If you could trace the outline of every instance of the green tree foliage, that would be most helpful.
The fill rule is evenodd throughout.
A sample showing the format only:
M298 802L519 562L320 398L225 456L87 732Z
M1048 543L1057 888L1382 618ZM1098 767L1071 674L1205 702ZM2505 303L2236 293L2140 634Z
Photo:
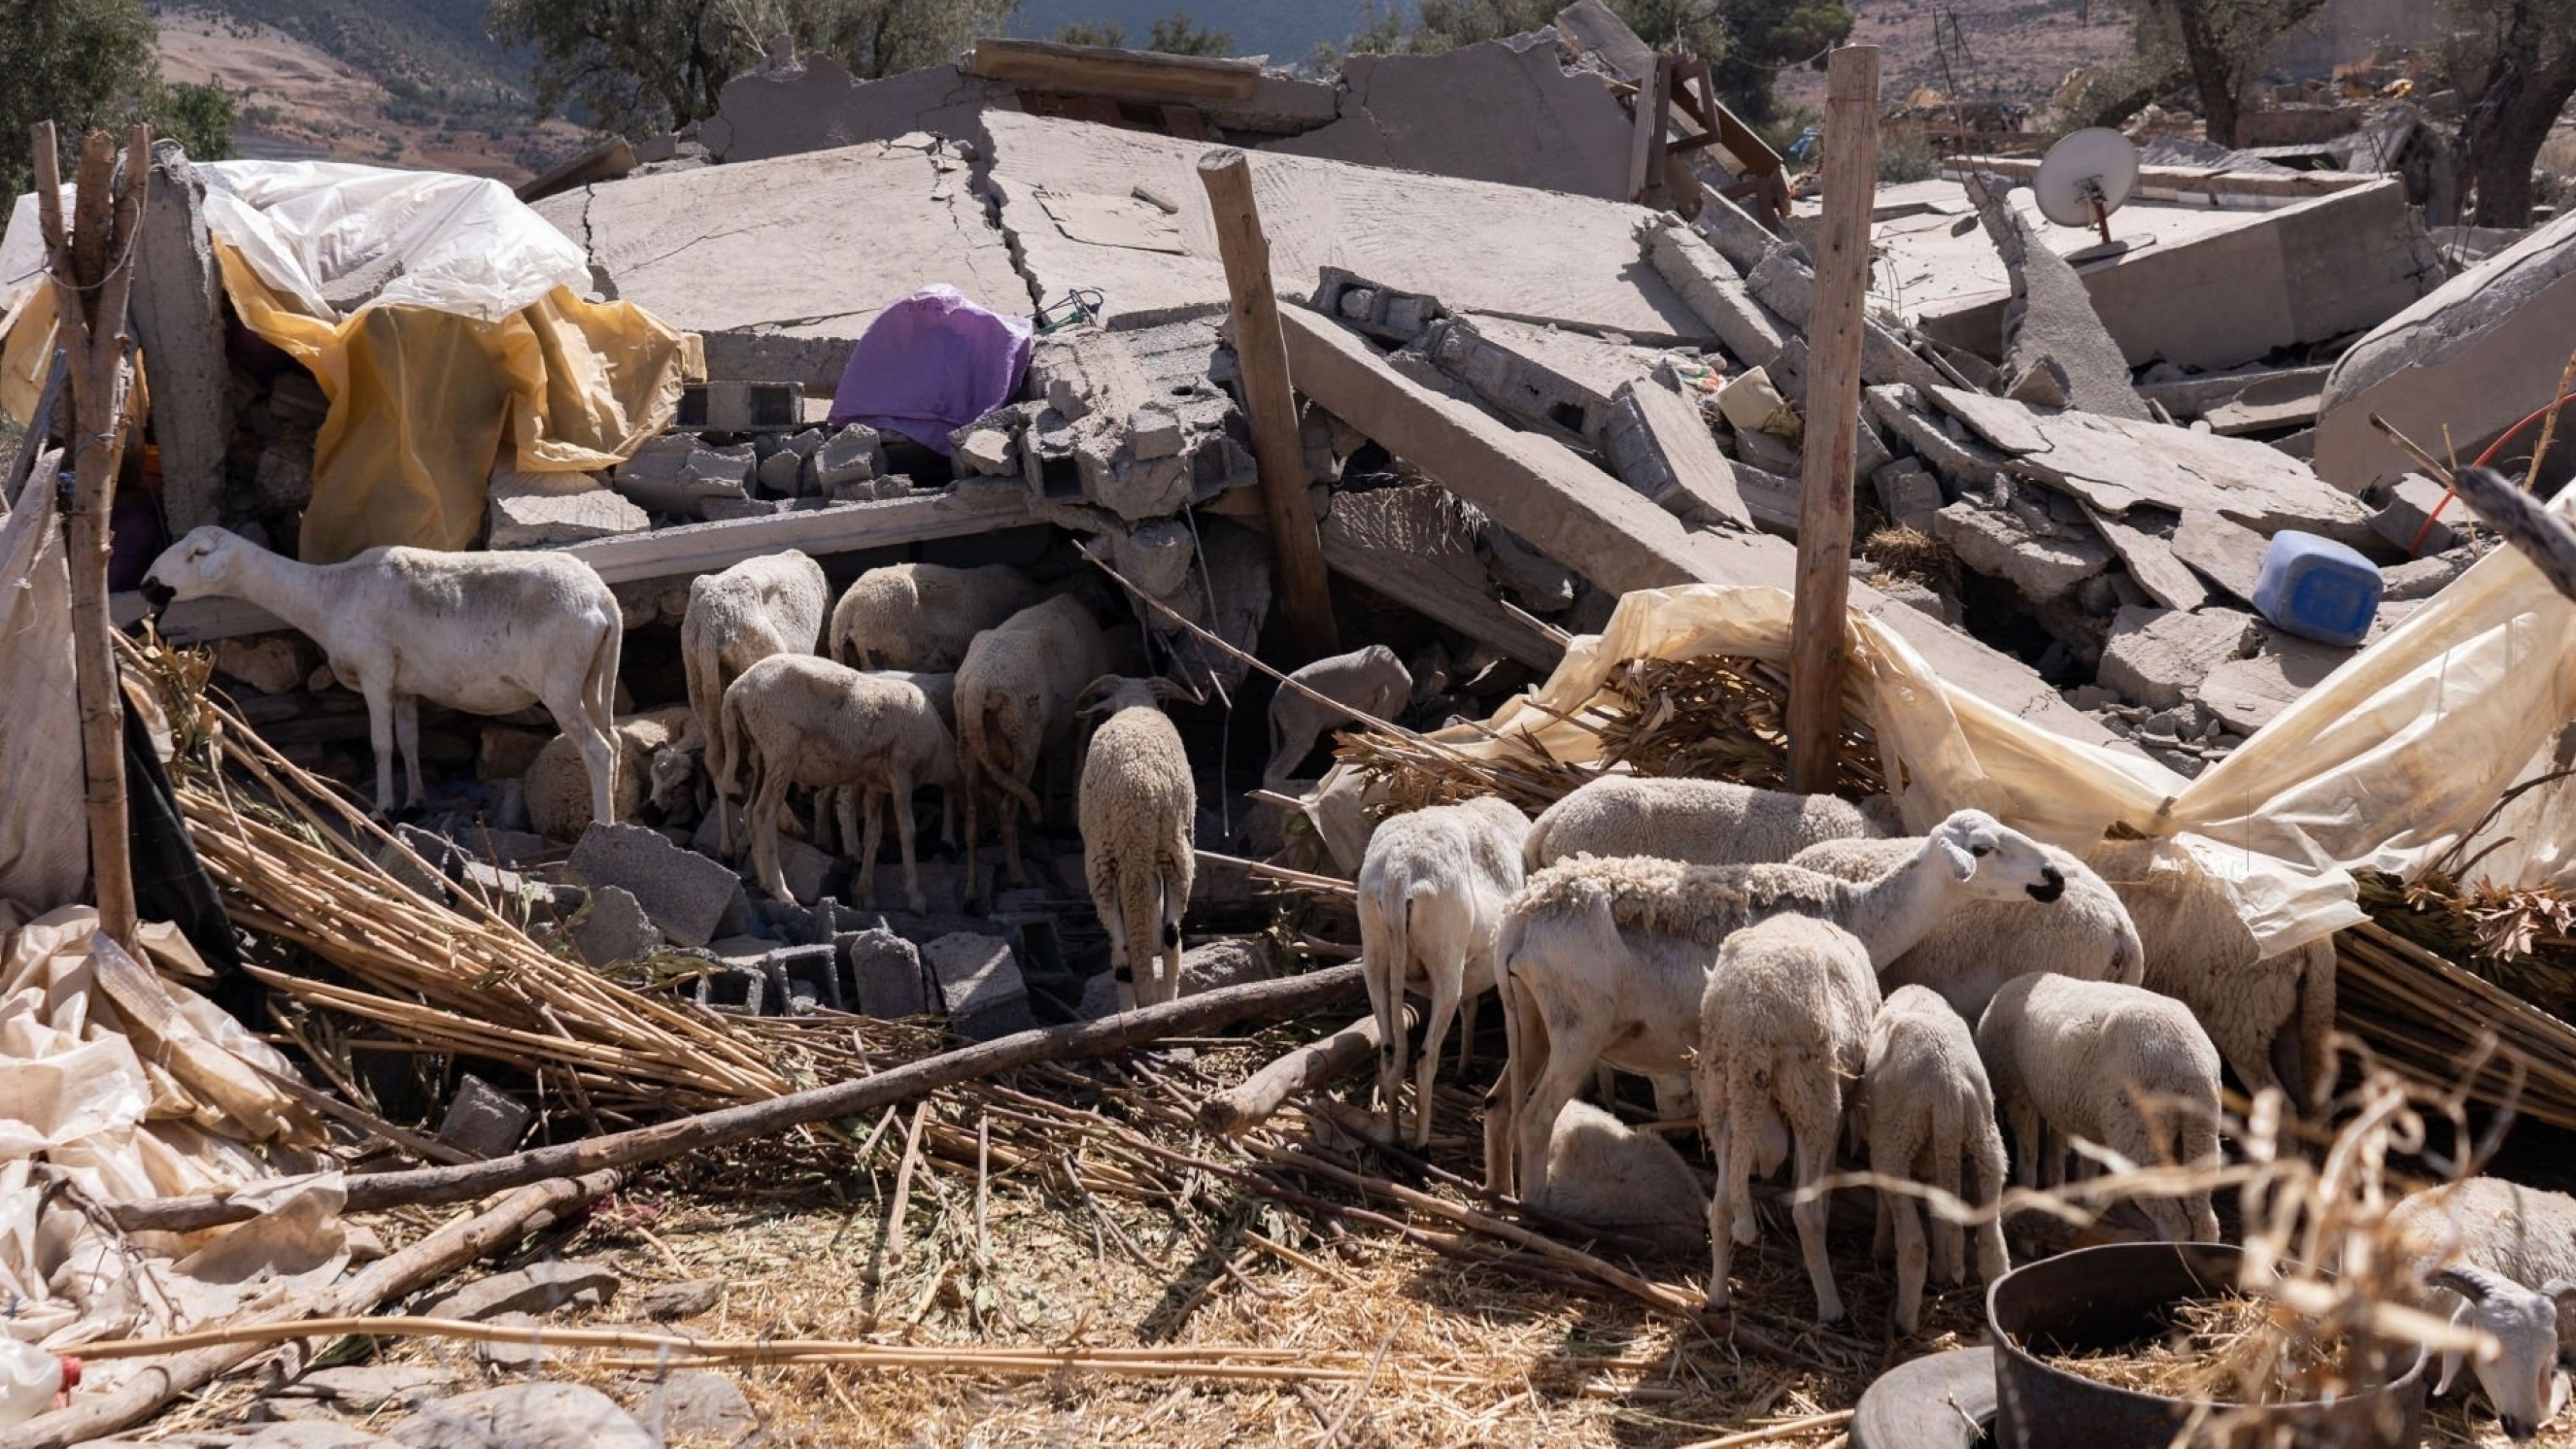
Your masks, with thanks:
M493 0L487 22L496 42L532 51L540 115L571 109L590 124L639 138L714 115L724 84L758 64L772 38L786 37L800 54L826 53L860 78L878 78L942 61L1011 14L1017 0Z
M1176 10L1172 15L1154 22L1145 48L1151 51L1178 55L1226 57L1234 54L1234 38L1230 32L1209 29L1199 25L1183 10Z
M2166 43L2179 50L2201 102L2208 139L2221 145L2238 146L2244 91L2269 63L2281 37L2324 7L2325 0L2145 0L2137 12L2141 54Z
M1840 0L1726 0L1719 8L1732 43L1723 56L1713 56L1711 77L1723 102L1755 126L1773 119L1778 107L1772 87L1780 71L1821 58L1823 52L1847 39L1853 26L1853 12Z
M1060 44L1123 48L1127 45L1127 35L1124 25L1114 22L1080 22L1064 26L1053 39Z
M2529 225L2534 196L2533 168L2555 121L2576 94L2576 7L2563 0L2446 0L2455 27L2445 66L2469 106L2456 143L2462 181L2474 190L2474 219L2477 225L2509 228Z
M55 120L67 178L84 132L103 127L119 134L136 122L148 123L156 136L174 136L197 159L221 159L230 155L235 101L217 86L164 86L154 49L155 23L138 0L0 0L0 108L0 194L15 196L31 186L29 131L38 120Z

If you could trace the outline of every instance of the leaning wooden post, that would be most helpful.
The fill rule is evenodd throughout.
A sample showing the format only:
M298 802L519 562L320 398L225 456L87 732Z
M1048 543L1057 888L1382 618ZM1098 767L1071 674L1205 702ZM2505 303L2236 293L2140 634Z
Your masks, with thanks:
M1301 654L1310 659L1337 652L1337 634L1315 520L1311 507L1299 425L1269 263L1269 249L1260 223L1248 160L1240 149L1222 148L1202 156L1198 170L1210 203L1216 237L1228 284L1235 345L1256 464L1278 566L1278 595Z
M1814 293L1808 329L1809 367L1787 724L1792 789L1809 793L1831 791L1838 780L1838 741L1843 722L1842 681L1846 660L1846 623L1860 375L1870 259L1869 242L1877 163L1878 49L1865 45L1840 48L1831 54L1824 140L1823 226L1816 251Z
M149 128L136 125L129 134L122 193L110 194L116 153L109 134L92 130L83 141L72 230L67 234L61 212L59 166L53 125L42 121L34 129L32 157L42 236L48 252L60 333L67 353L74 487L66 534L92 883L103 930L131 950L136 924L123 759L122 704L108 612L107 575L115 478L120 466L130 370L126 362L128 306L136 261L134 243L150 173Z

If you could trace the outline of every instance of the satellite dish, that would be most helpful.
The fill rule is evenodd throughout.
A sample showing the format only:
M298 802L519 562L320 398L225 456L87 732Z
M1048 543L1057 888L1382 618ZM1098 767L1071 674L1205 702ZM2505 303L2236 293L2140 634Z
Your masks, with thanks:
M2120 208L2134 191L2140 174L2137 148L2121 132L2108 128L2090 128L2069 134L2049 149L2032 183L2039 210L2052 222L2067 227L2091 226L2100 231L2104 244L2111 243L2106 217Z

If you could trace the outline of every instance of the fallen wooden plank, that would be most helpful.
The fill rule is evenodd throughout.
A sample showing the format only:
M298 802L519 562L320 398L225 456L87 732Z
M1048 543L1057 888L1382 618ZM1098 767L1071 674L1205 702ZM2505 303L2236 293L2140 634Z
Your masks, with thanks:
M1263 73L1260 65L1252 61L1154 53L1099 46L1071 45L1035 40L990 38L979 41L961 67L967 75L1019 85L1082 92L1105 92L1153 99L1238 101L1250 98Z

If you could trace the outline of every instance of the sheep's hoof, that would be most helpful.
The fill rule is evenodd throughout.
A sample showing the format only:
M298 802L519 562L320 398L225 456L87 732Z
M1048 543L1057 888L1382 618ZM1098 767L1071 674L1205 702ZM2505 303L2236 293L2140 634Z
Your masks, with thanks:
M1725 1284L1721 1283L1706 1291L1705 1304L1708 1311L1725 1311L1730 1305L1730 1292Z
M929 914L925 897L918 893L908 896L908 910L917 915Z

